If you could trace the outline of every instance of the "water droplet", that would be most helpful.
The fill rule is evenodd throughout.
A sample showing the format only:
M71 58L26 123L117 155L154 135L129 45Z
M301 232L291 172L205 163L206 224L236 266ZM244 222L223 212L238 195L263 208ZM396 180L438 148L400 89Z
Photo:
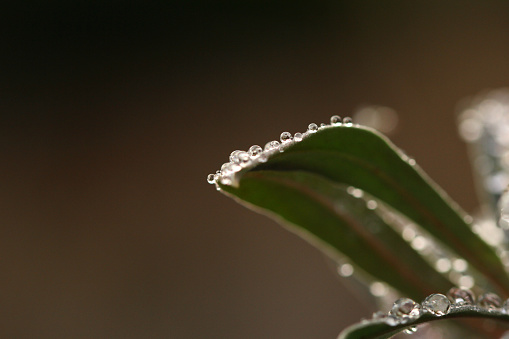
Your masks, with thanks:
M343 124L345 124L347 126L352 126L352 118L348 117L345 117L343 120Z
M509 299L506 299L506 300L502 306L502 312L506 314L509 314Z
M462 288L468 289L472 288L475 284L474 278L472 276L466 275L462 275L458 280L458 285Z
M470 224L473 222L473 217L469 215L465 215L463 219L465 223Z
M266 163L268 159L268 155L265 153L261 153L259 157L258 156L258 161L264 163L265 161Z
M229 158L230 162L234 163L238 163L239 161L238 154L242 151L238 150L236 150L231 153Z
M280 139L282 143L286 143L287 142L292 141L292 137L291 133L287 132L283 132L280 136Z
M412 240L411 244L412 248L413 248L417 251L423 251L428 245L428 241L425 237L421 236L417 236Z
M404 323L418 319L420 317L422 310L421 305L420 305L411 299L407 298L400 298L394 303L392 308L390 314L397 317L401 319L401 323Z
M378 205L376 201L374 200L370 200L368 201L367 202L367 208L371 210L375 210L376 209Z
M302 141L303 137L303 134L301 133L295 133L294 138L295 141L298 142Z
M409 242L411 241L416 237L416 233L414 229L410 226L406 226L403 230L402 235L403 239Z
M416 165L416 161L412 158L411 157L408 161L408 163L409 165L414 166Z
M278 148L280 144L279 141L274 141L276 140L272 141L271 141L266 144L264 150L265 148L265 152L266 151Z
M458 272L462 272L466 271L468 267L468 263L463 259L455 259L452 264L453 269Z
M499 309L502 305L502 301L500 297L497 294L493 293L484 293L479 297L478 301L478 305L483 308L490 310Z
M354 272L354 269L352 265L348 263L345 263L338 267L338 273L343 277L347 277L351 276Z
M350 194L356 198L362 198L363 194L363 191L361 189L355 188L351 191L353 192Z
M385 284L381 282L373 282L370 286L370 291L373 296L380 297L385 296L387 293L387 288Z
M340 116L338 115L333 115L330 119L331 126L332 125L340 125L342 121Z
M254 145L250 147L248 151L249 155L254 158L259 156L263 150L259 145Z
M208 174L207 178L207 182L210 184L214 184L216 181L216 175L214 174Z
M448 313L451 303L445 295L441 294L432 294L425 299L422 304L423 308L429 312L437 316L442 316Z
M438 272L443 273L444 273L448 272L451 268L451 263L449 259L445 258L441 258L436 261L435 266Z
M232 167L232 163L224 163L221 167L221 174L222 176L226 176L230 175L233 170Z
M411 326L413 327L410 327L404 330L403 332L406 334L412 334L416 332L417 332L417 327L415 326Z
M237 155L237 157L241 166L245 166L249 163L250 159L250 155L246 152L244 151L240 151Z
M462 306L465 305L473 305L475 301L475 297L472 291L465 289L456 287L452 287L447 293L447 297L450 299L453 304Z
M308 128L308 132L310 133L314 133L318 131L318 127L317 124L313 123L309 124Z
M226 185L231 185L232 181L230 177L228 176L223 176L222 178L221 176L220 182L221 180L221 184Z

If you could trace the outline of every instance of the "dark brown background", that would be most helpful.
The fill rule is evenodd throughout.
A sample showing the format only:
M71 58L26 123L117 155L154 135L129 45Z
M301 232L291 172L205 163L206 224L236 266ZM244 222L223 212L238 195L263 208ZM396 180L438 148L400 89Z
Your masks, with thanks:
M287 1L195 1L71 2L48 1L43 4L21 4L1 10L0 111L0 208L0 333L9 338L335 338L341 328L372 312L342 286L320 253L267 218L254 214L219 194L204 178L220 167L231 151L276 138L283 131L304 131L309 122L326 122L331 114L348 115L361 104L380 104L395 108L401 121L393 140L417 160L423 168L468 211L477 206L466 151L456 134L454 111L457 100L485 89L509 85L509 3L501 1Z

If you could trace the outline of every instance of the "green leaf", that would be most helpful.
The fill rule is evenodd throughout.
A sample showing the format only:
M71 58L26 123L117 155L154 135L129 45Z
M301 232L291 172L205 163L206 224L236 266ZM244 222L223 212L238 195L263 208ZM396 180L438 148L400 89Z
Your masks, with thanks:
M347 193L343 185L338 185L320 176L304 172L255 171L245 173L238 188L228 186L222 187L225 191L242 200L239 201L264 213L269 212L274 217L307 240L322 249L334 258L345 254L358 267L375 278L386 282L407 295L417 298L421 298L437 289L446 290L452 285L419 255L388 225L374 211L369 209L363 199L358 199Z
M363 262L360 266L375 277L379 277L382 273L375 270L369 262L380 263L380 253L374 253L373 243L368 242L365 232L361 236L357 226L355 233L364 241L352 242L347 252L346 245L350 244L346 229L353 227L351 223L360 215L348 215L347 219L352 222L340 221L338 216L333 214L330 207L332 203L345 197L335 196L336 192L324 192L333 184L360 188L401 213L433 235L444 245L463 257L505 295L509 295L509 280L499 259L492 248L471 231L470 227L464 220L464 213L415 165L405 157L390 141L374 130L355 126L348 127L343 125L325 128L290 146L284 152L273 155L267 162L239 171L232 186L220 185L223 191L255 206L261 207L262 214L267 211L306 230L307 234L321 240L320 245L342 252L358 263ZM313 176L298 181L290 177L283 180L274 179L275 172L282 174L289 173L304 173ZM411 297L416 291L410 293L404 289L401 282L393 282L387 277L383 279ZM405 247L400 243L395 251ZM323 179L322 184L317 184L318 178Z
M462 318L481 318L495 320L509 325L509 315L496 310L488 310L473 306L466 306L462 307L455 307L450 310L448 314L439 317L427 312L421 315L417 320L403 324L389 325L385 319L379 319L365 320L348 327L340 333L338 339L384 339L389 338L405 330L421 324L439 320L455 319Z

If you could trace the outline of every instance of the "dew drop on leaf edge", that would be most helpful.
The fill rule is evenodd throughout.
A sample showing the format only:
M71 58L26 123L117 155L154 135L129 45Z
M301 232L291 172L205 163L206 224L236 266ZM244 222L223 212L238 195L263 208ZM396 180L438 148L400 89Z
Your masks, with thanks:
M309 124L308 128L308 132L313 133L317 132L318 130L318 125L314 123L310 123L312 124Z
M282 143L288 142L292 140L292 136L291 133L287 132L283 132L282 134L281 132L280 139Z
M341 124L342 121L340 116L338 115L333 115L332 117L331 115L330 121L331 125L337 125Z
M437 316L441 316L446 315L449 311L451 304L450 300L446 296L442 294L431 294L423 301L422 305L424 309L433 314Z

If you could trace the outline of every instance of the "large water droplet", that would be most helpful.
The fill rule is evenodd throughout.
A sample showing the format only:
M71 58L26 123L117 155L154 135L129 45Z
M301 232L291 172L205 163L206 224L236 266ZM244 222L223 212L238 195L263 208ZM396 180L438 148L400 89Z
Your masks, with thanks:
M308 128L308 132L313 133L317 132L318 131L318 127L317 124L313 123L309 124Z
M432 294L425 299L422 304L423 308L429 312L437 316L442 316L448 313L451 303L445 295L441 294Z
M462 306L465 305L473 305L475 301L475 297L472 291L465 289L454 287L447 292L447 297L451 300L453 304Z
M303 137L303 134L301 133L295 133L294 138L295 141L298 142L302 141Z
M390 314L397 317L401 319L401 323L404 323L418 319L420 317L422 310L421 305L420 305L411 299L407 298L400 298L394 303L392 308Z
M484 293L479 297L478 301L478 305L483 308L490 310L499 309L502 305L502 301L500 297L497 294L493 293Z
M347 126L352 126L352 118L348 117L344 117L346 118L343 118L343 124L345 124Z
M214 184L216 181L216 175L214 174L208 174L207 178L207 182L210 184Z
M292 136L291 133L287 132L283 132L282 134L281 132L280 139L282 143L284 143L288 142L292 140Z
M259 156L260 154L263 150L259 145L254 145L250 147L248 151L249 155L254 158Z
M264 148L266 151L278 148L280 144L279 141L274 141L276 140L272 141L271 141L266 144Z
M331 125L340 125L342 121L340 116L338 115L333 115L330 119Z

